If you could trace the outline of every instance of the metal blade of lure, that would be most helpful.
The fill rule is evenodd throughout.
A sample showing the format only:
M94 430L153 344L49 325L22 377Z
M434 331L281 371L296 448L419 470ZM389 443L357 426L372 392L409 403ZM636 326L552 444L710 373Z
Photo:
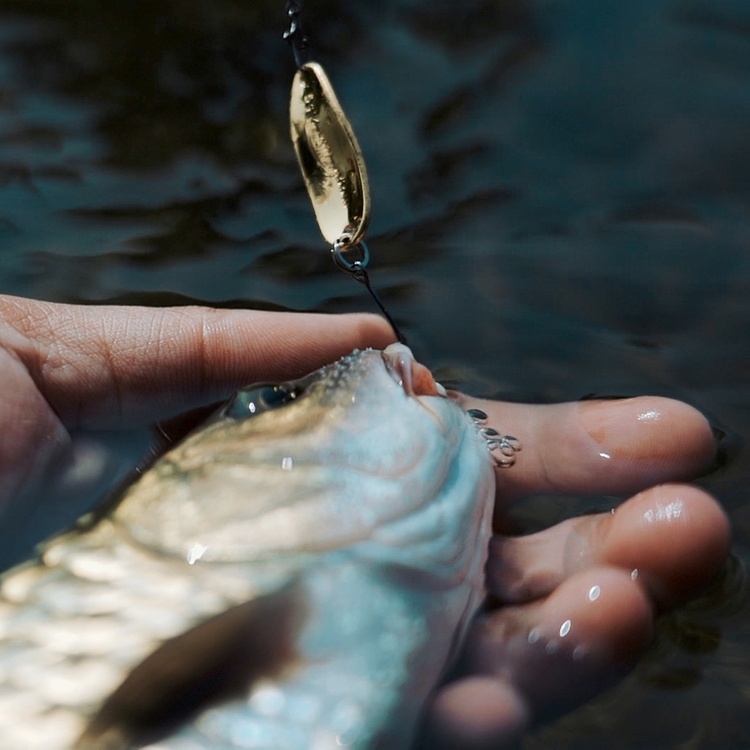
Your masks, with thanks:
M330 246L353 247L362 242L370 217L370 193L366 169L359 145L328 78L322 67L318 63L310 62L301 66L294 77L290 102L291 137L307 189L321 233Z
M378 307L390 324L400 342L405 343L405 339L371 285L366 268L369 261L369 251L363 239L370 219L371 203L367 172L361 150L348 119L322 66L314 61L302 62L302 53L307 50L306 40L300 29L298 17L300 11L298 3L289 3L288 8L291 24L285 36L292 45L298 67L293 81L290 100L290 123L291 137L308 194L322 235L331 246L334 262L366 287Z

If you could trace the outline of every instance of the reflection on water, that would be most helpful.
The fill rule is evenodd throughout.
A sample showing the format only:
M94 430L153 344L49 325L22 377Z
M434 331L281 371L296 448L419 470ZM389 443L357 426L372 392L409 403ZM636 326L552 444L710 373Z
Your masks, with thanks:
M367 4L308 0L308 30L357 131L370 171L374 210L370 234L374 284L424 360L470 389L520 399L553 400L600 394L655 392L684 398L702 408L733 438L750 434L748 349L750 273L750 5L743 0L636 0L625 4L592 0L390 0ZM62 301L166 304L190 302L329 311L372 309L362 290L334 267L321 243L289 143L286 107L294 65L279 35L285 21L282 2L225 0L189 5L168 0L137 0L116 6L79 0L0 0L0 275L1 291ZM731 747L750 734L744 698L750 684L750 615L742 606L726 609L727 596L699 613L681 613L665 623L655 651L621 689L528 740L529 747ZM750 510L743 484L750 474L746 451L704 481L725 502L734 523L738 558L749 560ZM535 508L548 521L560 508L543 497Z

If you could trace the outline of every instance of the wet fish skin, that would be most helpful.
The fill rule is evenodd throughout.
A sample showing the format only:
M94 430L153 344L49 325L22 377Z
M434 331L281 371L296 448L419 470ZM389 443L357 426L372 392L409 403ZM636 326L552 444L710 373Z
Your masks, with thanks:
M469 417L449 398L412 393L410 354L397 349L357 352L276 393L282 402L250 416L248 391L240 392L231 405L163 457L128 490L111 513L46 545L39 558L8 573L0 586L0 747L46 748L123 748L141 746L187 750L210 748L296 749L409 747L423 701L439 680L481 595L495 478L486 448ZM157 702L173 688L216 676L198 656L241 666L239 680L219 704L189 708L185 725L173 727ZM157 720L147 717L156 704Z

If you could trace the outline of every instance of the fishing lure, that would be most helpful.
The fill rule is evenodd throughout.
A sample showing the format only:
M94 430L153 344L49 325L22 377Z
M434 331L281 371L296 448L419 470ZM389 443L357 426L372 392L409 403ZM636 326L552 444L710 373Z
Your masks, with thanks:
M371 284L367 270L370 254L364 238L370 219L371 196L364 158L351 125L322 66L310 59L309 42L300 22L301 6L294 0L288 0L287 9L290 25L283 37L291 45L297 69L292 86L290 101L291 137L310 200L322 235L330 245L333 258L337 265L365 286L379 308L390 324L400 343L405 344L406 340ZM487 414L478 410L470 410L470 415L480 431L497 465L504 468L512 466L521 447L517 438L503 435L486 424Z
M332 256L337 265L364 285L402 343L406 343L405 338L372 286L367 269L371 254L363 238L370 220L371 200L366 167L362 153L350 123L322 66L309 59L309 45L299 21L301 9L297 2L289 1L286 6L291 25L284 35L292 48L297 68L292 85L290 104L291 137L303 177L321 233L331 248Z

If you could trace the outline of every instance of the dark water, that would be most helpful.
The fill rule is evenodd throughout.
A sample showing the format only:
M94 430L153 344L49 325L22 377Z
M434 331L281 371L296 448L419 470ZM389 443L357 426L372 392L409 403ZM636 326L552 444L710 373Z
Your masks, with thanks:
M658 393L681 398L703 409L726 434L726 464L702 482L721 498L733 520L736 558L750 563L750 460L743 441L750 433L750 8L746 0L504 0L383 0L367 3L306 0L309 32L355 126L369 169L375 210L369 235L373 280L422 359L475 392L521 400L552 401L590 394ZM282 2L139 0L116 4L79 0L0 0L0 291L76 303L206 304L323 311L372 309L361 289L333 267L318 234L289 142L286 108L293 63L279 35L285 21ZM729 589L664 621L656 647L620 689L526 740L528 748L750 748L750 614L743 592ZM559 513L557 504L540 499L534 512L549 521Z

